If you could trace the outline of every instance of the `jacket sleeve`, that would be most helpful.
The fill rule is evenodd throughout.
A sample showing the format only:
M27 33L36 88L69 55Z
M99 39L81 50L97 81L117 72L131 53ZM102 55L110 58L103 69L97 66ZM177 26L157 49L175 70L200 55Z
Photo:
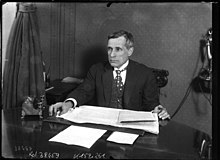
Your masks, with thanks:
M146 81L144 85L144 92L142 96L143 96L142 98L142 102L143 108L144 108L149 111L153 110L156 106L160 104L159 101L159 87L158 87L156 82L156 78L153 73L152 71L149 71L147 75Z
M84 82L78 86L75 90L70 93L67 98L74 98L77 102L77 103L79 106L84 104L93 99L95 95L95 81L96 67L94 64L89 70L85 79L84 78Z

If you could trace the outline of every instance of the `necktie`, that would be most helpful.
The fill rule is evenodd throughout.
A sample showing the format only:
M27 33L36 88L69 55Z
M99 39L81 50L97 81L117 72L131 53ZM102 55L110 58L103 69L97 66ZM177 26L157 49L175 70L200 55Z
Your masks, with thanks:
M116 81L117 90L118 94L121 94L123 87L122 79L121 74L121 72L125 70L126 69L123 70L119 71L121 70L116 70L116 74L117 74L115 79Z
M111 102L110 106L116 108L122 108L122 104L123 90L123 84L122 80L121 73L122 72L126 70L126 68L122 69L124 70L116 70L116 76L113 82L112 91L112 95Z

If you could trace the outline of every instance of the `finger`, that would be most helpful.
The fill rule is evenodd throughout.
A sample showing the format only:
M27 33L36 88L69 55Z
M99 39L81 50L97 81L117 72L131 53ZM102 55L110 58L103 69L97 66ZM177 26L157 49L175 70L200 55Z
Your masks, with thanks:
M166 110L161 110L158 114L158 116L161 116L167 113Z
M50 105L52 106L49 106L49 116L52 116L53 114L53 109L54 105Z
M59 102L55 104L54 105L53 109L54 107L54 114L57 115L58 110L60 110L63 104L62 102Z
M168 113L168 117L166 118L171 119L171 117Z
M53 113L52 111L53 115L56 115L57 111L57 108L54 104L53 109Z
M171 116L166 112L161 115L161 119L164 119L162 120L169 118Z
M161 119L165 119L169 117L169 114L167 113L160 115L159 119L160 118Z
M169 114L167 114L163 116L162 119L162 120L169 119L170 119L170 118Z

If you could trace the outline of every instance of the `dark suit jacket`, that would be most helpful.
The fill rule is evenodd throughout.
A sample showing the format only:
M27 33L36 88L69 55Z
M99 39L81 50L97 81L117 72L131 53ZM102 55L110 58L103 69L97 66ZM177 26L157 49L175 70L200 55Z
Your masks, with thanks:
M129 60L129 64L127 70L126 80L125 82L123 100L124 104L123 108L126 109L141 111L149 111L153 110L155 106L159 105L159 89L156 83L155 77L151 69L144 65L131 60ZM98 106L108 107L110 102L111 97L111 93L113 78L113 69L107 61L103 63L99 63L94 65L90 68L84 81L80 86L68 95L68 98L76 98L78 105L87 104L91 99L95 99Z

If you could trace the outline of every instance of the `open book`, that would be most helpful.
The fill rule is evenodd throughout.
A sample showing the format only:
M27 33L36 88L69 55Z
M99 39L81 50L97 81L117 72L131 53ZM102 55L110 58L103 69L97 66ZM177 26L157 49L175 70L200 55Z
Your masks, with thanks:
M156 134L160 133L159 132L159 124L157 114L155 113L143 111L135 111L123 109L107 108L106 107L90 106L84 105L71 110L70 110L66 113L57 117L63 118L72 122L79 123L90 123L97 124L108 125L116 127L120 127L136 129L144 130L144 131Z

